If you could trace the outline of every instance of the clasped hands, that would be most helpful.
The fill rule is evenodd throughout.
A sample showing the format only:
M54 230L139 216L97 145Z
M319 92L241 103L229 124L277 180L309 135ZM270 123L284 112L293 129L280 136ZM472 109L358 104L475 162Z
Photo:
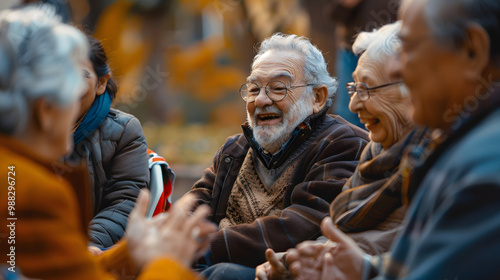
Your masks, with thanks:
M305 279L310 280L316 279L321 280L331 279L348 280L362 279L363 267L363 259L364 253L352 239L336 228L331 219L328 217L322 221L321 226L323 235L329 239L326 243L322 243L315 241L306 241L301 243L295 248L288 250L285 255L281 258L271 249L266 249L266 256L267 262L256 267L256 279L261 280Z

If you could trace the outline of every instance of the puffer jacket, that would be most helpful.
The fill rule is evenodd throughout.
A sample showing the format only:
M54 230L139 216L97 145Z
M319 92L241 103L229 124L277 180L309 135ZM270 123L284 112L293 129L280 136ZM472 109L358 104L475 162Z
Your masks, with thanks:
M148 187L149 181L147 146L140 122L134 116L115 109L111 109L102 124L85 139L78 143L71 154L65 160L67 164L76 163L83 159L88 162L90 199L93 206L93 217L89 225L89 245L103 249L111 246L121 239L125 230L129 214L134 206L136 199L141 188Z

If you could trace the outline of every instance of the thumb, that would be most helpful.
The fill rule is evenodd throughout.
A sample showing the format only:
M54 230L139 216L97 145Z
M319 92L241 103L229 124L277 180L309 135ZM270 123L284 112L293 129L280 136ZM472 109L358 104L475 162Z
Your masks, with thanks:
M342 243L349 243L350 239L350 238L334 225L332 219L329 217L325 217L321 223L321 227L323 235L333 242Z
M146 215L149 202L150 195L148 190L146 189L141 189L141 190L138 197L136 201L136 204L130 215L130 216L135 217L137 216L143 219Z

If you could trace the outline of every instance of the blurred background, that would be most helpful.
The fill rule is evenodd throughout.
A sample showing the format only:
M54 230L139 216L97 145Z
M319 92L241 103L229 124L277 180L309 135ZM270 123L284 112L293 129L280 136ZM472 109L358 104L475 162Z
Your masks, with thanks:
M330 73L334 74L335 48L334 23L325 12L328 0L137 0L47 0L55 5L65 20L89 32L102 41L109 58L114 77L118 84L119 91L113 107L134 115L141 121L149 147L165 158L176 174L174 198L178 197L188 190L210 164L215 151L222 145L228 136L241 132L241 125L246 119L245 105L237 91L250 71L250 65L259 42L276 32L293 33L306 36L322 50L329 65ZM1 0L0 9L32 1Z

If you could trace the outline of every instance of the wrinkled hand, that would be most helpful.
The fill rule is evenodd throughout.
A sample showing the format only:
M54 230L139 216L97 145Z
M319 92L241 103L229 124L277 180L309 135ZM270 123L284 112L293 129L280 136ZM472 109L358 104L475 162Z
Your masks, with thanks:
M103 254L102 250L95 246L88 246L88 251L94 256L99 256Z
M290 252L288 257L293 257L294 261L290 266L291 273L298 279L316 279L325 280L327 279L350 280L362 279L363 269L363 257L364 253L352 239L336 228L331 219L327 217L322 222L321 226L323 235L330 240L325 244L313 244L304 242L298 245L295 252Z
M266 258L268 261L256 267L256 275L255 279L262 280L278 280L289 279L290 275L288 270L281 260L281 258L285 257L283 252L278 254L271 249L266 249L265 254Z
M160 257L172 257L187 266L191 265L198 255L203 255L209 247L211 239L209 235L216 230L216 226L205 219L210 212L210 208L206 205L202 205L195 210L191 215L189 210L193 209L196 200L193 195L186 195L173 205L169 212L158 215L149 220L146 217L147 208L149 199L149 192L145 190L141 190L134 209L130 214L127 228L125 235L132 258L138 267L141 268L152 259Z
M314 241L304 241L296 246L296 248L288 250L288 256L287 260L290 262L290 266L289 266L291 274L297 279L320 279L321 271L321 266L322 259L325 253L334 248L336 244L329 241L325 244L320 242Z

